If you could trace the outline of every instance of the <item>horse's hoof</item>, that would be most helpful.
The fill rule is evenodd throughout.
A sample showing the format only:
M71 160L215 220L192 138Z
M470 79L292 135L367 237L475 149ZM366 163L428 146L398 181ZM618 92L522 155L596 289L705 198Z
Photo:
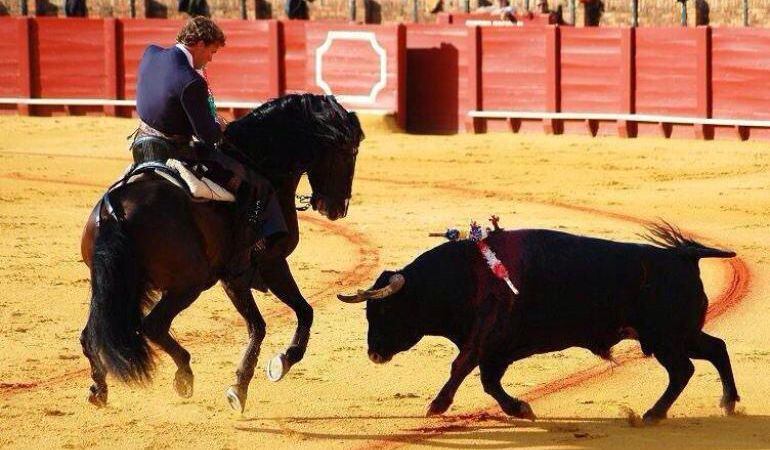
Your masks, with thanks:
M242 399L237 386L232 386L227 390L226 395L227 399L230 406L233 410L238 412L243 413L245 408L245 394Z
M188 398L192 397L193 393L194 376L191 372L180 370L176 372L174 383L175 389L179 396L183 398Z
M266 369L266 375L268 380L272 382L276 382L281 380L288 372L291 366L286 355L282 353L279 353L272 358L268 363Z
M522 401L519 405L518 410L513 416L523 419L529 420L534 422L537 418L532 409L528 403Z
M89 390L89 394L87 399L89 403L99 408L105 407L107 403L107 392L99 389L95 386L91 386Z

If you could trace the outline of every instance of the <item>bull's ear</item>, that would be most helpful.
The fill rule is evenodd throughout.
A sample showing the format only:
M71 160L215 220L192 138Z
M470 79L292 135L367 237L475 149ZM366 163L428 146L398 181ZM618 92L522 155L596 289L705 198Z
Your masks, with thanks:
M390 277L396 274L397 272L389 270L384 270L379 276L376 280L374 284L368 289L369 291L384 287L389 284Z

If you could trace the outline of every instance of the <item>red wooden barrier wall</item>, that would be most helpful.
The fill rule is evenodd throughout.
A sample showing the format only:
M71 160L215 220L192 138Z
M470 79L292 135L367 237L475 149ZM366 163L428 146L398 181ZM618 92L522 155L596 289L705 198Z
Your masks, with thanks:
M19 33L25 33L26 29L22 32L22 26L28 22L20 21L8 18L0 18L0 96L13 97L21 94L19 85L20 69L20 51L18 47L19 40Z
M712 33L712 93L713 117L722 118L736 117L736 113L745 118L767 120L770 116L770 29L729 29L713 28ZM717 135L734 135L733 130L722 129L717 129ZM768 130L755 129L750 134L768 136ZM748 137L749 129L740 130L744 138Z
M307 54L305 39L305 21L289 21L282 22L283 30L283 39L282 46L284 54L283 63L285 78L285 87L287 92L303 92L307 91L307 70L306 66Z
M624 59L622 41L622 28L582 28L566 27L561 29L560 82L561 96L560 111L569 111L626 113L631 111L624 109L622 100L625 89L623 78ZM607 123L592 122L587 124L574 121L565 121L564 128L566 132L582 134L589 133L615 134L616 130Z
M405 84L405 58L406 28L402 25L366 25L360 26L310 22L305 25L307 88L310 92L333 94L346 106L365 110L404 111L406 99ZM402 129L406 124L405 114L397 114L397 120Z
M396 112L401 126L415 132L450 133L466 127L478 131L501 128L561 132L639 134L709 137L770 137L770 29L676 28L471 27L460 25L411 25L361 26L333 23L222 20L221 24L228 36L228 45L221 50L208 75L217 100L258 103L287 92L332 92L351 108ZM0 18L0 110L26 114L83 113L129 114L132 108L100 103L99 99L118 100L134 98L138 60L147 44L172 45L182 21L149 19L100 19ZM49 105L76 99L97 99L93 106ZM17 99L42 99L34 105ZM319 62L323 72L319 78L316 72Z

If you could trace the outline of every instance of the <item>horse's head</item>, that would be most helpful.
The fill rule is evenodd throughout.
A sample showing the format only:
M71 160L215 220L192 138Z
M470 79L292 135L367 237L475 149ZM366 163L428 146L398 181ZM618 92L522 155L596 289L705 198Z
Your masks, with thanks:
M310 203L312 207L331 220L336 220L346 216L352 192L352 185L359 144L364 136L358 119L355 113L347 111L329 96L335 107L330 111L337 115L339 125L336 129L339 136L331 140L328 146L320 152L318 156L307 172L309 181L313 192Z
M349 112L331 96L308 94L291 94L265 103L250 114L230 124L225 133L228 139L254 162L255 168L269 178L278 179L287 176L298 176L307 172L312 189L311 206L333 221L346 215L352 189L352 183L359 144L365 138L356 113Z

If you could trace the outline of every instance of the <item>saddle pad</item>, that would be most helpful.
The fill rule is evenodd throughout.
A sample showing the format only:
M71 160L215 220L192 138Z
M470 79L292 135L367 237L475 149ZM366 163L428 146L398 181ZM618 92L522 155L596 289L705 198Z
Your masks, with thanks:
M203 199L227 202L234 202L235 198L233 194L211 180L204 177L198 178L188 169L184 165L181 161L173 159L169 159L165 162L167 166L177 171L188 186L193 197L197 199ZM166 176L161 172L156 172L162 176Z

